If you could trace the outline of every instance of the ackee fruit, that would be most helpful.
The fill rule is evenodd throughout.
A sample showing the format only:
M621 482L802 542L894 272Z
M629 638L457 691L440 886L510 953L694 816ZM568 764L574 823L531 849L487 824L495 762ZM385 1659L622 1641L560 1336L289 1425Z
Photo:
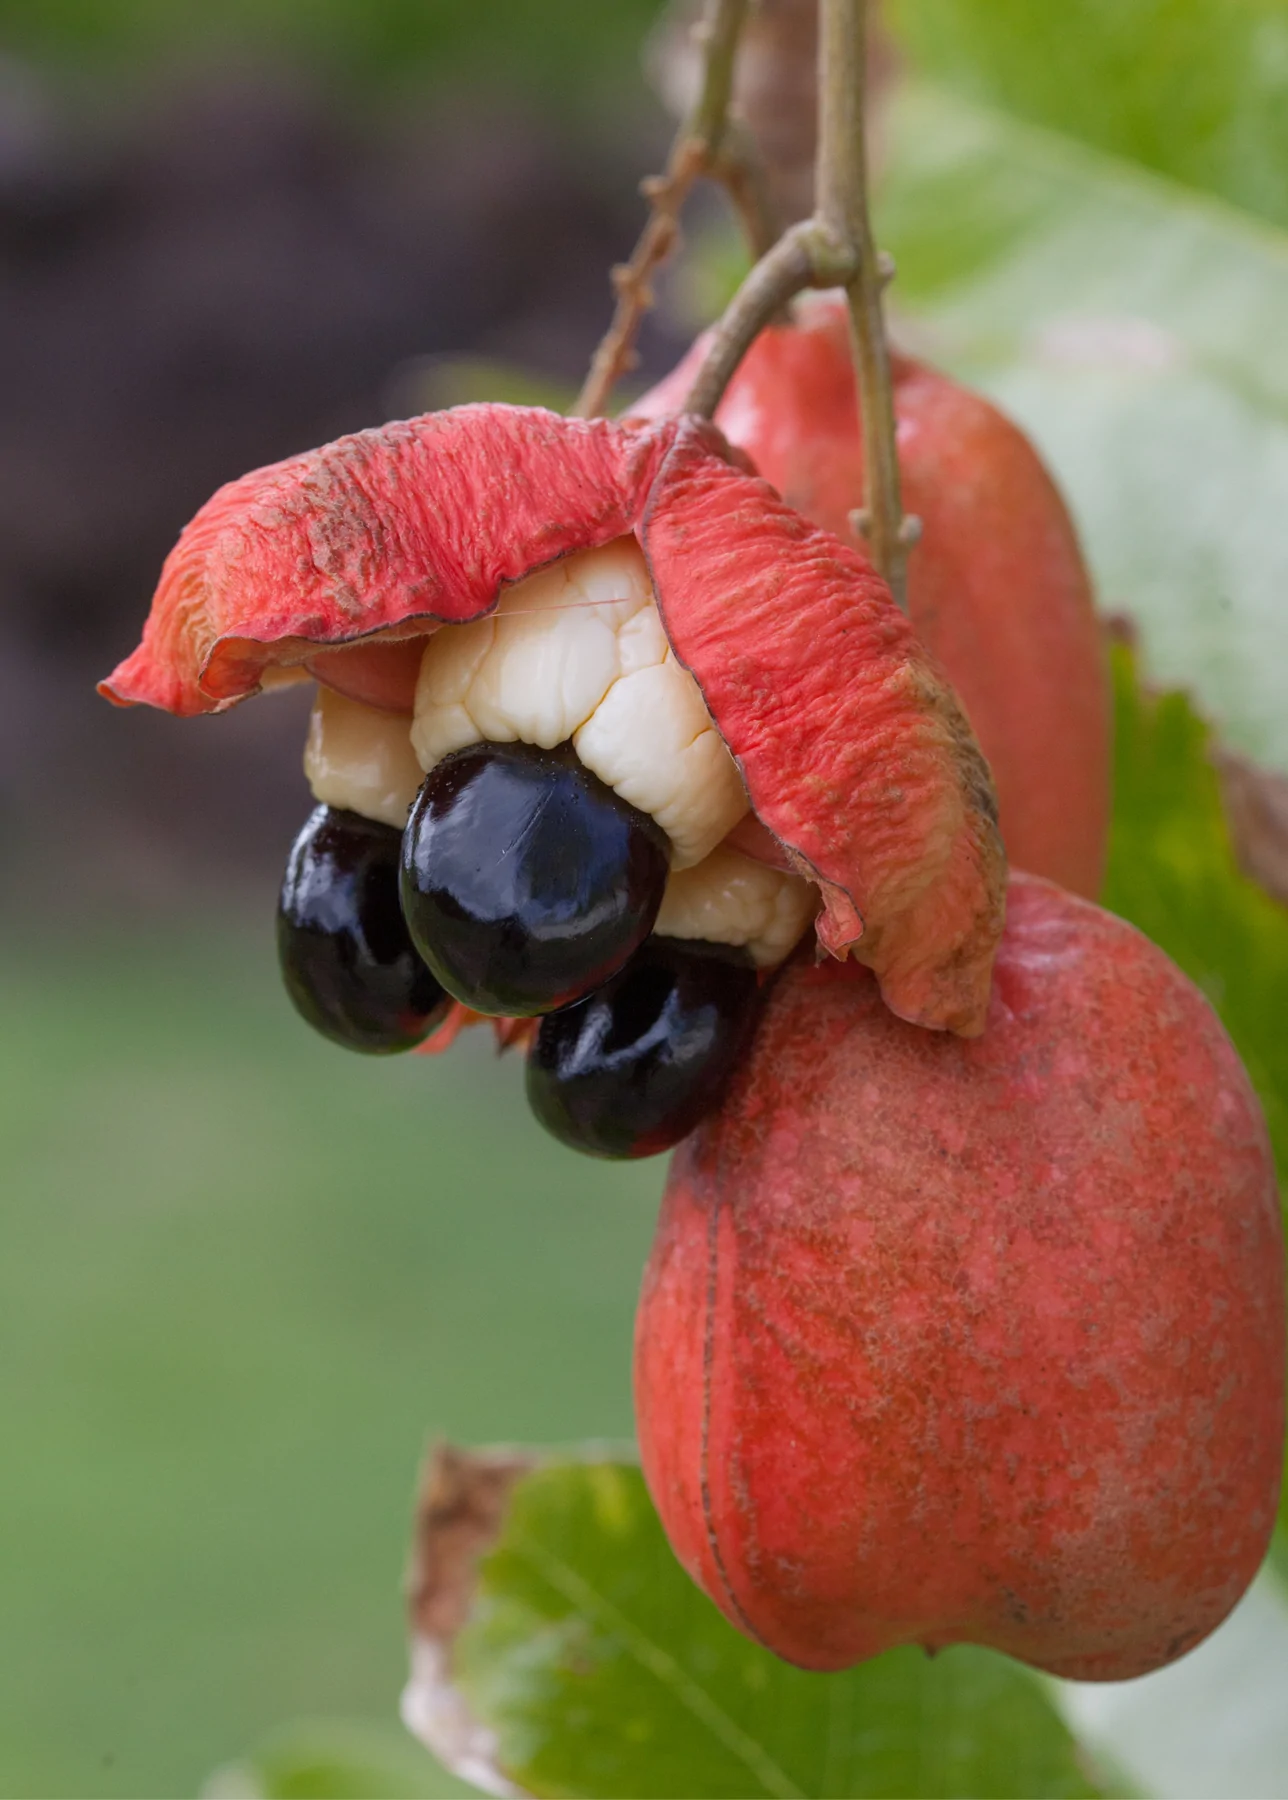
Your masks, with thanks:
M887 1005L925 1027L970 1035L981 1030L1002 915L1005 865L990 774L959 705L861 550L810 524L755 475L712 425L690 416L647 424L568 419L532 407L467 406L357 434L228 484L200 510L167 560L140 646L102 686L109 698L192 714L222 711L273 683L317 675L342 699L317 709L309 747L309 773L332 804L350 794L393 824L407 799L409 771L397 719L427 775L452 752L511 740L550 750L569 740L583 766L666 833L672 874L689 875L667 934L723 941L719 914L727 904L732 941L781 958L797 926L834 957L856 957L875 969ZM763 889L728 859L758 857L775 879ZM705 889L696 872L713 855L721 861Z
M737 1627L789 1660L811 1669L841 1669L898 1644L983 1643L1060 1676L1114 1681L1172 1662L1221 1622L1258 1570L1274 1524L1284 1438L1284 1299L1280 1211L1266 1128L1246 1074L1208 1002L1162 953L1127 924L1041 880L1014 875L985 1033L970 1042L909 1027L883 1006L871 975L854 964L791 962L778 977L725 1101L676 1152L638 1313L635 1388L643 1470L678 1559Z

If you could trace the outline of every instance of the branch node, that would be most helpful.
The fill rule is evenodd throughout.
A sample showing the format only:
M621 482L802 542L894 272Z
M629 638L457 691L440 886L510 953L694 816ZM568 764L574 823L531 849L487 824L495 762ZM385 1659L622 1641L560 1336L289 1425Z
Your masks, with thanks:
M865 464L864 504L849 516L852 527L868 542L873 563L905 611L905 561L920 531L917 521L902 518L891 374L882 313L882 289L894 277L894 260L875 248L868 216L864 133L867 0L819 0L819 122L815 214L777 238L767 237L761 255L715 327L684 410L712 417L738 364L757 335L805 288L842 286L847 294ZM599 347L576 411L597 414L629 361L642 313L653 300L650 277L678 236L678 214L696 177L714 173L724 180L756 245L759 233L770 229L745 128L729 115L733 60L749 0L709 0L698 40L704 48L703 80L694 108L675 138L665 173L641 184L653 211L630 262L612 277L619 299L612 327Z

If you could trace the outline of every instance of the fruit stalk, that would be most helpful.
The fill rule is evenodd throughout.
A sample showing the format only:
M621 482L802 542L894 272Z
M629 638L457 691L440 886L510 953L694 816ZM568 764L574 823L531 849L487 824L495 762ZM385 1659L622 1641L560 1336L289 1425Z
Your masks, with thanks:
M821 226L854 251L855 273L845 288L850 318L851 349L856 374L865 460L864 506L854 522L868 540L874 564L906 613L906 556L917 529L902 517L890 364L883 323L882 288L893 273L893 264L877 255L868 215L864 106L866 91L866 0L821 0L819 44L819 144L816 171L817 218Z
M902 516L890 367L880 298L893 266L875 250L868 216L864 135L866 0L820 0L819 67L819 120L815 215L787 231L749 274L712 333L711 346L685 401L685 410L710 418L748 348L766 325L797 294L810 287L842 286L846 292L865 452L865 503L851 518L869 542L872 561L906 613L906 555L917 534L916 522Z
M736 51L748 8L748 0L710 0L696 32L701 42L701 74L696 102L674 138L664 174L646 179L640 188L650 205L650 215L629 261L613 269L612 282L617 297L613 319L597 349L573 412L580 417L603 415L613 387L634 362L633 347L642 318L653 303L651 276L669 255L679 237L679 214L696 180L707 174L723 183L741 219L753 256L761 255L773 245L778 230L750 135L728 116Z

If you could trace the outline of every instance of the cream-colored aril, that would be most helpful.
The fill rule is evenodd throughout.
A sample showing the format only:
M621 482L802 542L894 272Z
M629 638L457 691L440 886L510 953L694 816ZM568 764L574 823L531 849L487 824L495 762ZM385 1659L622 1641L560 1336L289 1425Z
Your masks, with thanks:
M818 887L800 876L766 866L727 846L719 846L698 865L671 873L654 930L659 935L745 946L758 967L773 967L782 961L800 940L818 909Z
M514 584L487 618L438 632L426 646L416 693L411 739L421 766L426 772L450 752L483 741L521 741L548 748L571 739L581 761L626 801L650 815L671 839L673 869L685 870L703 861L748 809L749 801L736 765L712 721L697 684L673 655L658 615L644 558L633 537L575 554Z
M402 829L423 777L411 742L408 719L371 708L320 686L310 720L303 767L315 798L322 802Z

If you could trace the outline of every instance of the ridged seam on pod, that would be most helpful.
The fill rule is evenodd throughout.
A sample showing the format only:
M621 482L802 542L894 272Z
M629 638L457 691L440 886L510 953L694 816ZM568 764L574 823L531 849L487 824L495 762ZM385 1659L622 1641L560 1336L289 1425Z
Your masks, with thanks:
M102 686L118 704L153 703L183 714L218 711L259 690L266 668L303 664L339 646L421 635L438 623L463 624L493 611L505 589L564 557L634 533L644 551L664 632L739 767L755 814L824 896L815 931L825 951L869 963L890 1008L913 1023L973 1035L984 1027L991 967L1003 921L1005 868L989 774L959 706L863 554L795 514L709 423L688 417L645 424L563 419L538 408L468 406L358 434L230 484L202 509L168 559L140 647Z

